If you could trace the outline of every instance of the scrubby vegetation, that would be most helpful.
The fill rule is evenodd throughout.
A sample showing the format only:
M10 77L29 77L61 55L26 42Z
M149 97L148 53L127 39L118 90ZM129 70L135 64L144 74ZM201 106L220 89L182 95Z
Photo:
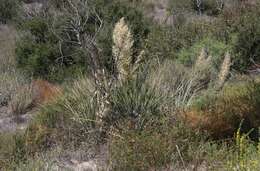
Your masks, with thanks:
M259 1L179 0L146 1L116 0L107 1L101 0L67 0L25 1L0 1L0 170L78 170L82 169L103 170L235 170L260 170L260 145L259 141L260 111L260 83L259 79L260 45Z
M0 3L0 12L1 10L0 14L1 18L0 16L0 23L6 23L12 21L10 20L14 20L18 17L19 13L19 9L20 5L19 7L21 1L20 0L16 1L17 0L12 0L4 1L6 0L1 0Z

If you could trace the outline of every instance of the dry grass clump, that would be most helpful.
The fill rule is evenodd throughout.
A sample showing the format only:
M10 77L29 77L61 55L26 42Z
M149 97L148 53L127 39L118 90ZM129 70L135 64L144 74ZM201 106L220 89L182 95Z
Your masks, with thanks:
M182 65L174 62L168 61L166 61L161 67L155 68L154 69L149 76L148 80L147 81L149 85L151 85L157 93L158 94L162 94L162 96L170 98L167 100L171 103L168 105L174 105L172 106L180 107L184 105L189 105L190 101L194 97L199 86L197 88L196 86L195 77L192 78L190 75L190 70Z
M8 103L9 109L10 114L17 116L24 114L31 110L34 107L48 103L50 103L54 100L60 95L61 95L61 88L43 80L35 80L30 83L31 84L18 85L11 96L10 100Z
M208 89L213 89L221 90L228 77L230 73L231 61L230 53L227 52L223 61L222 66L217 74L215 73L216 71L212 69L212 58L207 52L205 48L202 48L200 54L197 58L192 67L187 67L174 61L165 61L163 64L156 68L151 68L153 69L149 77L148 82L158 92L169 98L173 105L178 108L183 107L189 106L194 98L195 97L200 95L204 91Z
M191 68L186 67L183 65L173 61L167 61L159 67L154 69L151 73L148 80L148 84L155 88L155 89L159 94L163 94L166 97L170 98L170 100L175 107L180 107L189 106L191 103L193 98L198 95L201 91L206 89L211 81L210 72L210 62L209 58L203 58L200 56L197 61L195 65ZM204 53L204 51L201 52Z
M97 109L96 102L95 103L94 85L93 81L88 78L84 77L83 77L74 82L72 87L67 94L66 98L64 100L62 106L63 106L63 110L67 113L71 115L72 119L82 126L82 129L85 129L86 132L91 131L91 128L94 128L96 123L96 118L95 113Z
M32 103L32 97L31 86L28 82L23 74L19 71L17 71L16 67L15 52L16 30L12 26L2 25L0 27L0 106L9 106L10 114L18 115L26 113L30 107Z
M18 87L25 83L24 75L16 71L15 66L16 65L15 58L15 40L16 32L14 28L9 26L4 25L0 25L0 106L6 106L11 98Z
M83 77L76 81L70 86L69 86L63 90L63 94L60 92L54 96L46 96L50 99L44 102L39 109L34 121L30 125L27 129L25 139L28 144L28 150L33 154L44 151L55 145L60 145L65 147L69 146L71 147L81 142L93 144L96 143L96 137L100 135L97 129L95 129L96 123L96 112L97 108L94 100L95 98L94 90L92 82L87 78ZM57 90L53 84L52 86L42 90L49 90L49 88L54 88L54 90ZM46 84L42 87L45 88ZM49 82L47 85L51 85ZM41 83L43 81L38 81Z
M17 89L15 93L11 96L11 99L8 105L9 105L9 109L11 114L15 116L18 116L24 114L30 110L32 109L33 105L32 87L30 84L28 85L26 85Z
M24 76L19 73L15 72L11 72L13 73L0 73L0 106L7 106L9 101L10 101L12 96L14 96L15 93L19 87L20 87L26 83Z

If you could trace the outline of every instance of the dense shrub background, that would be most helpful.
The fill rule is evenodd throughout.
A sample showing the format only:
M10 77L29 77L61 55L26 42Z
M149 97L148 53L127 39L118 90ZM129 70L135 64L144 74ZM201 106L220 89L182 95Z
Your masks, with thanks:
M59 16L54 20L51 8L48 15L48 11L39 15L35 16L28 20L24 20L19 27L24 31L24 34L17 44L16 54L19 67L25 70L30 74L36 77L41 77L53 81L61 81L67 78L72 78L76 75L89 70L90 63L89 54L81 51L81 49L72 43L60 42L60 40L57 36L61 37L67 35L63 35L59 31L66 23L66 18L71 16ZM139 53L141 46L141 39L144 39L147 35L149 31L149 26L147 21L140 10L131 6L128 3L115 0L109 3L103 0L90 2L93 7L98 12L104 23L104 27L97 36L97 44L100 49L103 49L100 52L102 61L108 70L112 71L111 67L113 62L112 57L112 30L115 24L120 18L125 17L129 23L134 34L135 43L134 46L134 53ZM85 28L89 34L94 34L95 30L95 23L90 20L88 25ZM72 37L76 35L71 35Z
M70 28L74 15L68 8L69 4L65 1L52 0L43 11L35 15L24 17L14 24L18 32L15 55L16 59L9 67L5 66L14 54L5 54L0 57L3 62L0 75L2 79L1 84L1 105L5 107L15 105L17 113L27 113L26 91L27 76L62 82L57 87L62 93L52 100L46 95L46 103L32 109L33 118L23 133L0 134L0 169L14 170L34 168L40 158L55 148L60 149L67 159L73 161L75 152L80 149L80 161L87 161L100 158L93 157L85 159L85 155L107 152L102 158L106 158L108 167L114 170L200 170L204 168L211 170L245 170L259 167L259 143L251 143L252 140L257 141L259 137L258 130L260 123L259 113L260 109L260 89L259 76L255 75L250 79L245 73L255 63L260 63L259 52L259 6L257 2L253 5L240 1L228 1L222 10L217 0L203 0L200 14L194 0L171 0L169 6L165 7L164 1L118 0L88 0L88 10L82 10L80 15L90 14L85 27L80 27L83 34L91 37L96 36L96 43L102 63L100 67L106 71L104 75L97 73L98 80L92 80L89 74L91 65L89 49L73 42L78 37ZM115 25L123 16L133 36L134 42L133 49L125 49L131 53L126 62L118 60L112 54L113 45L112 34ZM135 76L117 79L118 73L110 73L120 69L120 61L126 65L140 65ZM173 23L157 23L150 18L149 14L154 11L159 16L163 10L172 17ZM10 24L17 17L17 13L9 13L2 22ZM95 35L96 29L99 25L95 19L97 13L103 21L103 26L99 33ZM50 163L40 160L40 170ZM25 71L26 77L17 73L16 64L20 71ZM63 157L52 158L59 165ZM206 49L206 54L201 56L202 49ZM10 43L3 43L7 46L16 47ZM10 0L2 3L15 3ZM137 56L144 50L143 56ZM81 73L85 77L78 77Z
M22 15L18 12L20 11L20 6L19 6L21 2L20 0L1 0L0 3L0 23L4 23L4 24L14 19L19 15Z
M253 62L259 63L260 61L260 21L256 19L260 17L259 6L256 7L252 9L251 9L243 14L240 18L240 22L238 26L238 31L236 35L237 36L236 41L234 47L234 51L236 55L235 63L235 67L241 71L245 71L249 66L253 64Z

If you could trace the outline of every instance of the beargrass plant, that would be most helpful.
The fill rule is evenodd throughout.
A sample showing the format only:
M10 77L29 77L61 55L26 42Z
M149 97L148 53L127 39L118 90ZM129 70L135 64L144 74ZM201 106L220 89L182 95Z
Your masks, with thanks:
M185 66L175 61L166 61L158 68L152 68L155 70L151 72L149 78L147 82L159 93L163 95L168 98L168 102L172 102L170 106L174 106L175 109L185 107L190 105L194 97L200 94L203 90L207 89L212 81L211 72L211 57L206 56L204 49L202 49L201 53L196 60L191 68Z
M108 118L111 125L117 125L123 120L127 118L133 121L138 129L143 129L148 121L155 120L162 116L161 109L162 104L163 104L165 99L161 95L156 93L153 88L146 84L140 77L134 80L130 80L126 82L120 87L119 87L112 92L111 99L111 112Z

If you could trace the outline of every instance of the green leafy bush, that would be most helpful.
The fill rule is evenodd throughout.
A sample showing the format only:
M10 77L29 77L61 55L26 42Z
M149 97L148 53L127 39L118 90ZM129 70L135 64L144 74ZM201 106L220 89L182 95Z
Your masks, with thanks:
M244 14L240 17L240 23L238 26L238 31L236 35L236 39L234 47L234 50L236 54L235 59L235 66L237 70L243 71L247 70L250 66L254 64L253 62L258 63L260 62L260 21L256 19L259 18L260 14L259 9L260 5L257 5L258 8L248 12Z
M259 9L260 5L259 2L254 2L256 3L252 5L246 3L240 2L234 2L228 5L230 6L225 7L223 13L219 17L213 24L215 29L212 31L213 35L230 45L232 49L232 56L234 64L233 67L241 72L247 71L253 64L253 61L258 64L259 56L259 21L256 19L260 17Z
M57 9L62 15L57 14L53 15L51 10L45 12L50 15L40 14L29 19L23 21L20 27L25 33L19 41L17 45L16 56L17 56L18 66L36 77L42 77L54 81L61 81L67 78L71 78L80 73L89 71L91 64L89 50L80 48L78 44L73 43L76 39L76 35L70 31L70 27L69 23L70 17L62 7L61 9ZM90 15L88 23L82 31L87 32L92 38L94 35L97 40L97 45L100 50L100 56L102 59L103 65L111 71L113 70L112 48L112 32L114 25L121 17L125 17L130 24L131 25L135 41L134 46L134 54L139 51L141 44L141 39L145 37L148 33L148 25L141 11L132 7L127 3L116 0L112 2L97 1L89 2ZM104 26L96 36L96 28L95 15L93 11L97 11L104 24Z
M6 23L11 20L15 19L19 14L19 10L20 0L0 0L0 23Z
M18 67L24 70L35 77L40 77L54 81L60 81L67 77L72 77L77 74L85 70L85 59L82 54L80 50L77 50L77 48L70 45L63 47L65 48L59 49L65 45L63 44L59 44L59 40L57 38L54 34L49 25L53 22L50 17L49 19L40 16L36 16L29 20L25 22L21 25L22 29L30 33L26 34L18 41L16 49L16 56ZM74 53L77 53L77 55L73 56Z
M163 60L167 58L174 58L175 56L176 48L176 44L174 35L172 30L170 29L172 28L161 26L154 26L151 30L146 40L144 40L143 44L145 51L146 58L151 59L156 59ZM160 44L160 46L157 45Z
M218 40L212 37L207 37L197 42L188 49L184 48L178 53L178 60L182 63L187 64L185 65L190 65L194 63L199 55L200 55L201 49L205 48L208 53L209 54L207 55L212 57L213 66L217 69L219 68L223 58L224 54L231 49L230 46L221 41Z
M192 46L197 42L208 36L213 29L213 25L208 23L205 21L193 21L183 22L179 21L181 22L175 23L174 27L162 26L153 26L147 38L143 43L147 58L159 59L160 61L166 59L174 59L178 58L178 54L180 50L184 49L188 49Z

